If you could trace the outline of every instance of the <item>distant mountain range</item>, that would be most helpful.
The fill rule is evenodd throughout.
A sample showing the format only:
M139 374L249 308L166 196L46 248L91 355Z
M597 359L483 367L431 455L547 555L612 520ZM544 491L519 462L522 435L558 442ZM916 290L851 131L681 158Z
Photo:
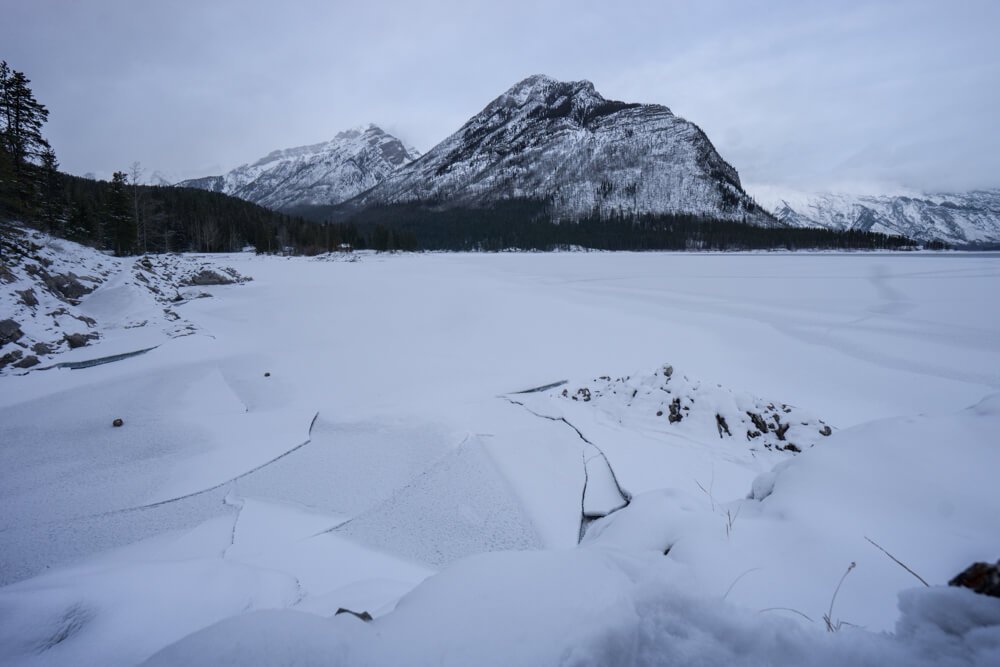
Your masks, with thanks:
M957 246L995 246L1000 244L1000 189L981 190L950 194L925 194L916 192L875 195L825 192L810 193L762 187L756 197L781 223L796 227L819 227L837 230L858 230L900 235L923 241L938 240Z
M447 208L483 209L504 201L529 200L544 202L549 219L556 221L596 217L605 218L678 214L772 226L868 231L960 246L1000 244L1000 189L951 194L896 193L892 194L808 193L770 188L754 189L756 199L746 194L736 169L722 158L700 127L675 115L665 106L614 101L603 98L589 81L563 82L541 75L525 78L494 100L450 136L423 155L374 125L342 132L326 143L275 151L252 164L243 165L223 175L182 181L176 185L226 193L270 208L317 220L343 220L377 206L413 204Z
M347 200L375 186L395 170L417 158L420 154L373 124L362 128L341 132L328 142L275 151L252 164L245 164L221 176L211 176L183 181L175 185L225 193L276 210L287 210L303 207L330 205Z
M720 156L704 133L696 125L676 116L667 107L605 100L588 81L561 82L538 74L519 82L422 157L377 127L340 134L329 143L275 152L251 165L244 165L224 175L188 180L177 185L229 193L262 205L318 219L342 217L375 205L426 201L440 207L483 207L499 201L519 199L545 200L553 220L598 216L684 213L719 219L774 224L773 218L744 193L736 170Z

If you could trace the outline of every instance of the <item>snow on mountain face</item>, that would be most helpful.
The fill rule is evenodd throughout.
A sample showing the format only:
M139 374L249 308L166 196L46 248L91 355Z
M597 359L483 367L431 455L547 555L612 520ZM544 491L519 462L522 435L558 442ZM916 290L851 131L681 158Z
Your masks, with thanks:
M157 186L171 186L177 179L171 179L168 175L163 172L156 170L146 178L146 185Z
M605 100L588 81L562 82L538 74L521 81L418 160L402 168L350 204L357 209L377 203L400 203L417 200L433 200L455 205L480 206L498 200L517 198L543 198L551 201L551 212L556 219L576 218L597 212L601 215L656 213L694 213L735 220L746 219L766 224L774 221L743 192L736 170L719 155L704 133L695 125L674 115L667 107Z
M919 240L940 240L956 245L1000 243L1000 189L993 189L954 194L933 194L911 193L876 195L863 195L844 193L807 193L779 191L768 192L762 199L766 205L782 223L798 227L822 227L839 230L857 230L902 235Z
M182 181L177 186L191 187L229 194L272 209L289 209L297 206L328 205L342 202L376 185L395 169L412 161L420 154L373 124L363 128L342 132L329 142L275 151L252 164L242 165L222 176L212 176Z

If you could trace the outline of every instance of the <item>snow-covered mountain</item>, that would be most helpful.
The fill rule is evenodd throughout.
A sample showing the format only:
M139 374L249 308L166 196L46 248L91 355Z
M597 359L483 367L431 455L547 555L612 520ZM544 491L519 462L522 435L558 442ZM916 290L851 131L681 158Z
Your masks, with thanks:
M171 179L169 175L159 170L154 170L145 180L147 185L156 186L171 186L177 179Z
M549 200L551 214L557 219L581 217L597 212L601 215L657 213L692 213L769 224L774 221L744 193L736 170L720 156L704 133L694 124L676 116L665 106L612 101L600 96L589 81L561 82L539 74L517 83L451 135L419 159L403 167L344 207L352 211L376 204L427 201L475 207L506 199L529 198Z
M212 176L187 180L176 184L181 187L192 187L232 195L272 209L289 209L301 206L319 206L340 203L376 185L397 168L414 160L420 153L373 124L362 128L341 132L328 142L275 151L252 164L245 164L221 176Z
M811 193L762 188L753 190L762 204L774 213L781 222L798 227L822 227L840 230L849 229L903 235L919 240L939 240L956 245L1000 243L1000 189L981 190L951 194L929 194L909 192L891 194Z

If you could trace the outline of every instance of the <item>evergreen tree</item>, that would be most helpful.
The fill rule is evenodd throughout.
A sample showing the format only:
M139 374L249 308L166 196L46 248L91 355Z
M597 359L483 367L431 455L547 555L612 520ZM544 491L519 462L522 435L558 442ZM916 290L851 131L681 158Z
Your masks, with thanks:
M36 101L28 85L30 81L23 73L12 70L3 60L0 64L0 143L3 155L0 161L5 162L0 168L5 181L3 185L13 193L14 203L21 215L31 216L38 206L43 172L37 165L45 153L51 150L47 141L42 137L41 128L48 118L48 110Z
M137 244L137 232L131 208L131 198L127 188L127 175L120 171L113 174L106 212L108 238L105 243L113 249L116 255L121 256L134 254Z
M41 204L40 209L40 216L48 232L61 236L63 223L63 208L61 198L58 164L54 151L50 148L46 148L41 155L40 182L41 188L39 194Z

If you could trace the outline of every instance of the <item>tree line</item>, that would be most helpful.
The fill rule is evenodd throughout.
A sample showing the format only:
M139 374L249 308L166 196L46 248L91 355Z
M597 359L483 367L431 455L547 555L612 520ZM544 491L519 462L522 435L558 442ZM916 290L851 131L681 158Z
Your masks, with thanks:
M496 251L515 249L547 251L577 247L605 250L680 250L843 249L896 250L917 246L916 242L904 237L856 230L840 231L818 228L767 227L691 214L682 214L590 216L576 221L554 223L548 214L548 204L545 200L513 199L497 202L486 208L445 208L426 202L376 206L355 214L349 220L363 235L380 229L409 240L410 245L423 250Z
M41 132L50 112L34 98L28 78L0 61L0 221L18 221L50 233L122 255L176 251L233 252L252 245L258 252L289 252L314 254L347 246L354 248L366 247L368 241L350 224L326 225L270 210L234 197L195 189L140 185L141 167L134 162L129 173L124 170L115 172L110 182L87 179L59 172L55 153Z

